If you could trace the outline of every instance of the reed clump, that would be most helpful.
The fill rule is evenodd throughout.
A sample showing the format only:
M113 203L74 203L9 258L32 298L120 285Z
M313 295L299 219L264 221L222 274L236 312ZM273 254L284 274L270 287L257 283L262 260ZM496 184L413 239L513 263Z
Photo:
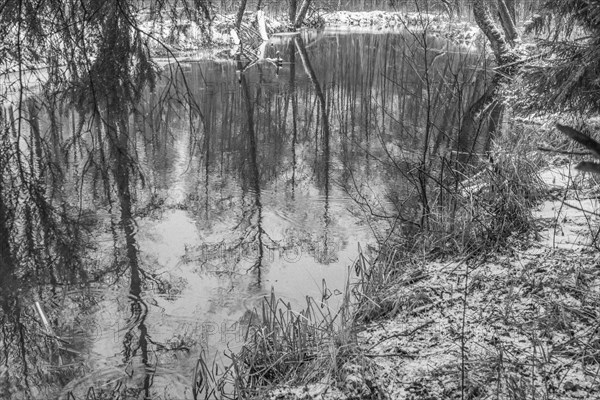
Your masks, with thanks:
M447 159L440 168L439 179L431 180L427 205L420 208L430 210L426 225L415 222L409 225L397 224L395 229L382 235L386 240L380 243L378 256L370 260L361 252L355 265L359 277L357 290L360 294L355 316L358 322L365 323L396 315L399 311L427 306L427 297L414 293L403 296L398 295L402 287L409 287L417 282L428 278L425 266L432 262L509 251L515 247L526 245L536 236L536 224L532 211L543 199L547 191L545 184L537 173L548 164L548 158L538 148L539 144L561 138L549 136L547 130L536 124L519 122L508 127L492 142L489 152L479 155L479 160L467 166Z
M459 161L453 155L443 159L440 164L428 167L430 177L426 197L422 196L419 209L428 211L416 217L410 226L400 224L391 232L386 233L387 240L382 247L410 254L411 259L416 257L431 260L480 252L487 253L503 249L516 240L526 240L536 229L532 213L533 208L540 203L546 191L545 185L537 173L549 162L537 148L537 126L521 124L507 129L495 138L488 152L480 154L472 154L467 165Z
M349 281L341 305L334 310L327 304L327 293L322 300L318 301L310 297L306 297L306 307L300 311L294 311L290 304L277 297L272 290L270 297L265 297L260 305L252 314L246 332L245 343L241 350L227 355L231 360L228 375L224 378L233 389L230 398L262 398L270 390L283 387L303 387L307 390L309 384L324 384L328 387L346 390L349 366L360 365L358 369L362 371L368 368L359 350L350 307L350 290Z
M496 139L487 155L473 167L458 167L450 172L455 184L454 189L445 181L438 181L445 196L431 195L429 222L427 229L393 232L380 244L378 255L372 259L361 251L352 268L354 279L348 281L341 306L334 311L327 303L325 292L321 302L308 297L304 310L296 311L273 292L252 312L242 350L228 354L231 364L220 386L232 388L226 398L263 398L277 388L308 387L313 384L322 384L341 391L349 398L380 398L376 380L368 378L378 368L364 346L359 345L357 332L367 324L400 314L410 319L434 313L443 305L439 293L427 284L438 274L457 275L443 271L438 273L432 263L452 257L466 260L463 264L471 264L473 260L528 239L536 229L532 209L544 196L544 185L537 173L546 161L532 143L540 143L531 137L536 133L535 128L520 127ZM401 332L400 336L409 337L437 326L434 319ZM464 288L465 305L471 291L484 284L470 282L469 267L462 278L471 283ZM470 349L462 342L461 357L465 359ZM351 383L358 374L358 384ZM435 193L436 188L430 187L430 193Z
M531 136L522 128L517 130L507 130L493 142L489 157L476 166L480 172L461 182L459 192L454 194L459 206L458 216L455 220L454 233L461 243L464 250L471 251L495 251L515 237L523 237L535 227L532 212L533 208L540 202L545 191L545 185L538 174L545 162L540 152L533 147Z

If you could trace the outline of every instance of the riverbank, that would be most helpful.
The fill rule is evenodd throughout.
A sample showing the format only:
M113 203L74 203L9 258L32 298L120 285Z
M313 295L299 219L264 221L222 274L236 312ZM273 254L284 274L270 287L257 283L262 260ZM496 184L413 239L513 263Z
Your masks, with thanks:
M368 12L351 12L341 11L326 14L322 16L324 25L330 27L369 27L375 30L392 29L400 30L409 29L413 29L417 31L427 30L428 34L435 37L441 37L452 41L457 44L470 45L482 38L479 28L476 25L466 21L454 20L450 20L447 16L431 14L374 11Z
M271 399L334 400L361 399L483 399L542 398L583 399L600 397L600 383L597 372L600 359L600 341L597 333L600 305L600 258L594 241L599 225L597 180L575 170L572 157L543 152L536 146L560 143L561 137L550 124L525 122L533 133L526 152L519 155L542 161L535 173L538 184L536 204L529 210L533 229L509 236L502 246L488 251L467 251L452 256L438 257L389 251L385 259L371 260L361 257L353 269L364 275L357 287L359 305L350 332L342 328L332 329L327 342L322 339L313 357L321 357L319 375L311 357L302 361L312 366L309 375L289 377L258 397ZM373 281L379 281L369 291L364 288Z
M426 30L429 36L444 38L458 44L470 46L483 39L477 26L469 22L457 20L451 20L447 17L431 14L374 11L366 12L354 12L340 11L319 15L317 19L311 21L311 25L317 29L329 27L353 29L359 28L363 29L367 28L376 31L399 31L408 29L416 32ZM209 57L218 54L225 48L233 46L230 32L235 26L235 14L229 15L217 15L210 26L204 28L192 21L184 19L175 21L168 19L156 21L140 16L142 30L151 34L150 48L155 57L172 56L183 53L202 52L202 57ZM256 13L245 12L241 30L245 32L246 45L250 47L261 43L256 30ZM287 21L278 18L266 17L266 28L269 35L288 32L289 28Z
M235 14L216 15L210 26L203 26L183 16L157 19L147 14L141 14L137 16L139 25L137 29L143 34L153 59L160 66L172 63L175 59L179 62L212 59L220 60L232 58L231 51L234 47L230 31L235 27ZM330 28L379 32L397 32L408 29L413 32L427 31L427 36L443 38L460 45L468 47L483 43L483 36L476 25L459 19L453 20L443 15L380 11L358 12L338 11L319 15L312 20L310 25L316 29ZM245 47L255 50L262 42L258 36L255 12L245 12L241 29L246 32L243 36ZM46 75L46 65L33 63L25 72L27 75L24 81L28 90L34 93L39 90L38 84ZM270 36L289 33L289 23L283 18L266 17L266 29ZM19 72L15 64L11 66L9 61L0 81L0 88L4 90L11 86ZM10 91L6 94L9 98L15 94Z
M597 250L590 242L598 227L596 188L592 179L582 177L570 164L558 163L541 171L545 186L544 201L532 211L537 230L532 235L514 238L505 251L473 257L469 255L456 259L420 263L416 270L404 271L388 291L393 298L395 316L367 325L359 335L359 342L367 357L374 361L378 383L391 398L431 399L454 398L549 398L572 399L597 398L600 394L597 372L600 344L596 330L600 306L600 260Z

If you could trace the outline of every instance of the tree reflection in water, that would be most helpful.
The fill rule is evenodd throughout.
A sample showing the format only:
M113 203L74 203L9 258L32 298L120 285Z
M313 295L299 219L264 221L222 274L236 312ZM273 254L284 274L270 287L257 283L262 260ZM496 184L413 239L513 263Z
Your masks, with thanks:
M43 92L2 107L0 147L0 234L1 314L0 397L13 398L69 396L84 398L92 386L97 397L160 398L166 392L183 397L190 393L193 368L203 349L212 354L225 348L225 339L237 340L234 324L273 284L280 294L299 302L312 290L317 298L324 278L329 289L344 285L343 271L356 255L357 243L370 241L395 223L404 221L403 229L421 223L423 194L437 196L435 189L419 180L417 169L432 174L469 140L459 137L461 116L485 87L485 72L478 70L479 57L431 37L426 48L414 44L414 37L395 34L368 34L312 33L278 42L266 52L278 51L287 58L281 70L262 62L237 75L241 61L204 62L165 66L157 79L140 37L125 28L127 15L114 9L101 24L106 41L92 62L82 63L70 76L72 83L53 75ZM426 69L420 60L429 59Z

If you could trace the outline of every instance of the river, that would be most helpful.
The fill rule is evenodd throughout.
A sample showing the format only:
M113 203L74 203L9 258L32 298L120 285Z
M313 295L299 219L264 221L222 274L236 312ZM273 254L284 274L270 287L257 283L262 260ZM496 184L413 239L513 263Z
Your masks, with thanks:
M2 278L0 397L82 399L90 394L135 399L191 399L194 369L200 356L209 364L227 365L224 351L238 351L243 343L243 320L271 291L294 308L301 309L309 295L332 309L341 301L360 247L365 254L373 254L399 220L423 221L418 185L412 173L416 165L434 165L473 141L473 131L461 139L460 118L486 88L484 61L480 52L416 33L327 30L273 38L266 49L267 60L208 59L164 64L156 81L144 84L138 96L123 96L112 65L104 65L106 74L83 79L60 92L42 91L3 102L0 207L1 265Z

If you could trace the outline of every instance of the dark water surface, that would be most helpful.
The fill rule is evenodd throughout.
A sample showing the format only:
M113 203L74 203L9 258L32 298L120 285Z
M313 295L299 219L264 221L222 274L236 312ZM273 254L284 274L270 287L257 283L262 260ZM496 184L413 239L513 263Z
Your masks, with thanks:
M398 170L409 170L413 161L461 149L457 121L486 85L479 54L437 39L396 33L326 31L272 39L266 57L284 59L281 68L272 62L200 61L165 66L160 78L136 100L120 98L107 81L91 88L74 86L66 96L28 95L23 98L20 112L13 93L3 105L0 205L2 297L0 341L0 398L85 398L91 386L98 393L122 393L120 398L191 399L194 368L202 350L209 364L227 349L240 349L243 331L239 322L270 290L300 309L307 295L322 299L325 280L331 308L339 302L360 244L364 250L382 240L391 221L371 215L394 214L400 195L406 217L419 214L411 184Z

